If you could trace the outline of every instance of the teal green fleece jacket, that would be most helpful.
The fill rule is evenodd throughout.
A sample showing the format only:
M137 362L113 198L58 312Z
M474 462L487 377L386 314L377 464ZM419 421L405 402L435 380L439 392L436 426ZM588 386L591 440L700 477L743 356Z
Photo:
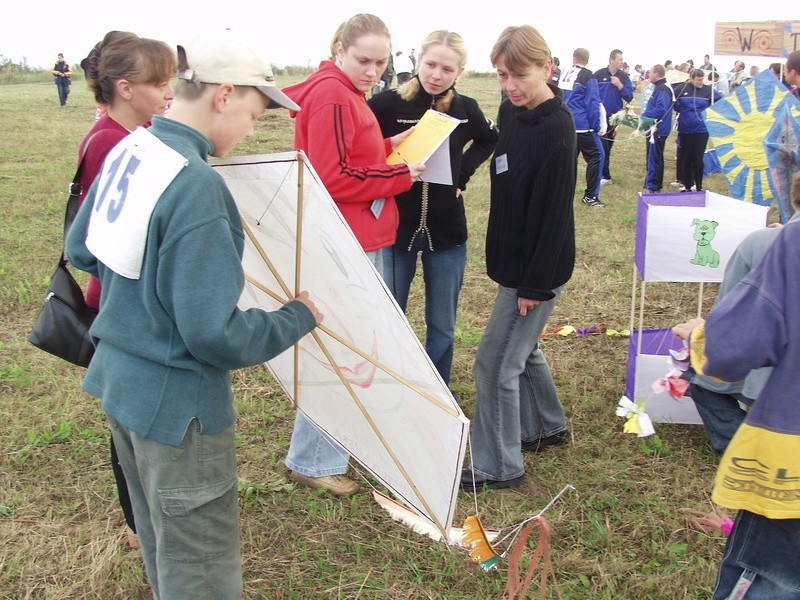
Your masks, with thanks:
M97 180L87 196L67 237L67 254L73 266L98 276L102 284L100 311L90 331L97 348L82 384L84 390L100 398L105 412L142 437L177 447L190 421L198 418L203 434L217 433L233 423L235 416L229 371L267 361L284 351L315 327L315 319L307 306L293 300L274 313L258 309L242 311L236 306L245 283L241 261L245 237L234 200L220 175L207 164L207 155L214 153L211 141L194 129L170 119L155 117L150 132L189 161L160 197L150 218L140 279L132 280L117 274L95 258L85 245L89 221L97 191Z

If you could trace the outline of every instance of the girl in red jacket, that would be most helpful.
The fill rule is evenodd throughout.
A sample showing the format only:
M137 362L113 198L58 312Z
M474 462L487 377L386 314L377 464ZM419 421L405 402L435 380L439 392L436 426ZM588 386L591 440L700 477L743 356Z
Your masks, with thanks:
M361 245L381 275L391 288L392 275L391 246L395 243L399 221L394 196L408 190L425 168L421 163L388 165L386 159L393 149L411 133L410 129L391 138L383 138L380 127L365 98L386 68L391 50L390 35L384 22L373 14L358 14L343 22L336 31L331 44L331 59L322 62L316 72L299 84L287 88L283 91L301 107L301 111L291 113L295 120L295 148L304 151ZM320 431L298 411L286 464L293 480L303 485L327 489L335 495L349 495L358 490L358 484L344 475L348 468L349 454Z

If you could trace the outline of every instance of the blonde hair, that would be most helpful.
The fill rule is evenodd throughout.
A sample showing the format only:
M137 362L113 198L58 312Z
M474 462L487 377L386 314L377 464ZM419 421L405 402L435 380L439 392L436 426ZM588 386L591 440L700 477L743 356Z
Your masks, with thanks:
M444 30L438 30L429 34L422 43L418 61L421 63L427 51L436 46L444 46L454 51L458 57L458 66L460 70L465 67L467 60L467 51L462 37L457 33ZM422 87L418 77L414 77L398 88L398 94L404 100L409 101L416 97ZM442 96L435 99L435 109L441 112L446 112L449 108L456 91L451 88Z
M573 53L573 61L579 64L584 65L588 64L590 56L588 49L580 47L575 49Z
M330 46L331 60L333 60L337 53L337 45L341 43L343 49L345 50L355 43L357 39L365 35L373 34L386 37L389 41L391 38L388 28L380 18L374 15L365 13L361 13L353 16L340 24L333 37Z
M524 72L532 65L546 68L552 61L551 51L545 40L535 28L529 25L511 26L504 29L491 51L490 58L492 64L496 66L497 62L502 58L507 69L513 72Z

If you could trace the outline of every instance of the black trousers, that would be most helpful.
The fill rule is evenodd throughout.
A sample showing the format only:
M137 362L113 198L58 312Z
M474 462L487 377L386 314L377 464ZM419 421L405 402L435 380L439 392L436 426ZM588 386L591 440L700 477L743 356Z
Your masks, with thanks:
M702 189L704 170L704 164L703 159L709 136L708 132L688 134L686 133L680 133L681 153L679 154L681 182L688 191L695 184L697 192Z
M600 137L604 154L602 173L602 178L610 180L611 179L610 170L610 157L611 151L616 135L616 128L609 125L605 135Z
M604 153L601 139L594 131L577 133L577 150L583 157L586 162L586 185L585 196L598 198L600 193L600 176L604 161Z
M112 437L110 443L111 462L117 488L120 505L123 511L124 517L127 525L132 531L136 532L133 510L127 484L121 465L120 465L113 439Z

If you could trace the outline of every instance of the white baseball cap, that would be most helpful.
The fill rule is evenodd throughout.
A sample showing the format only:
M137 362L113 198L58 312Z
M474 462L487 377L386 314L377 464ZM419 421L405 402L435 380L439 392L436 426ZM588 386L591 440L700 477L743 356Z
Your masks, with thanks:
M215 84L228 83L239 86L251 86L257 89L273 103L298 112L301 108L280 90L276 87L274 77L270 65L262 59L252 47L247 44L229 29L199 35L186 46L178 46L179 78L187 80Z

